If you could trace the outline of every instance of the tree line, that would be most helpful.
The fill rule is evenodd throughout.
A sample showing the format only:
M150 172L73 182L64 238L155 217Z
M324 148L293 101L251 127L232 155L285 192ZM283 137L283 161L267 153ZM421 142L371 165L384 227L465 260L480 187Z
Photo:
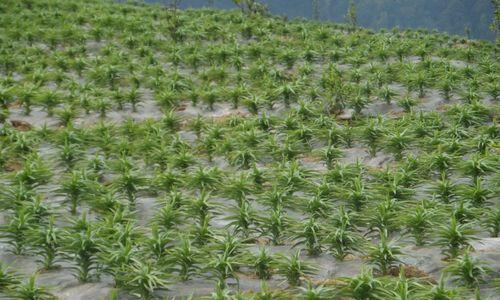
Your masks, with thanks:
M144 0L148 2L180 2L181 8L207 6L227 9L237 7L248 7L245 9L261 9L265 4L271 13L286 16L290 18L300 17L341 22L349 22L348 13L353 4L356 8L359 25L365 27L376 29L390 29L395 27L406 28L416 28L435 29L453 34L468 36L472 38L487 39L494 39L498 28L498 22L492 21L498 13L499 0L453 0L445 1L423 0L419 1L405 0L396 1L390 0L311 0L307 1L299 0L199 0Z

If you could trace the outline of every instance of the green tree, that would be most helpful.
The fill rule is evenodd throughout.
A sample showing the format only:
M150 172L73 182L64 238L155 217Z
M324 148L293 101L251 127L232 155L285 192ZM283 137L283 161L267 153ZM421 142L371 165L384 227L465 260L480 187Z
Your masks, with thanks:
M349 3L348 12L347 10L346 18L348 22L352 29L354 29L357 25L357 11L355 2L352 0L350 0Z
M313 18L315 20L319 20L320 18L320 5L319 0L312 0Z
M498 0L490 0L492 4L494 10L493 13L493 18L490 28L494 33L495 35L495 39L498 35L498 31L500 31L500 1Z

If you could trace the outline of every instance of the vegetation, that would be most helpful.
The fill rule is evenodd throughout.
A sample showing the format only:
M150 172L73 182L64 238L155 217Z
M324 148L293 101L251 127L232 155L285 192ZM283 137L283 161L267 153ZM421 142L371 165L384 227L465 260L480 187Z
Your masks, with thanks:
M451 1L439 3L432 0L422 0L418 2L406 0L396 2L388 0L356 0L352 1L355 5L359 25L373 29L412 28L427 30L435 29L468 38L493 39L497 38L496 34L499 26L498 16L494 17L499 5L497 0L473 0ZM351 5L351 0L312 0L308 1L298 0L259 0L266 5L272 13L290 17L309 18L315 20L342 22L348 22L348 12ZM207 7L208 0L182 0L182 7ZM213 0L216 7L229 9L233 8L231 1L221 0ZM159 2L159 0L147 0L147 2Z
M234 1L240 8L226 12L214 9L179 9L180 0L167 7L142 3L99 0L8 0L0 2L0 275L0 298L27 299L52 299L76 291L102 294L73 297L154 299L192 297L230 299L461 299L493 290L498 273L483 266L475 240L498 236L500 226L498 190L498 65L495 45L487 41L463 40L440 33L417 30L374 31L357 27L364 19L358 1L351 1L348 25L287 19L269 15L259 1ZM433 267L421 271L415 261L428 265ZM253 283L261 283L260 291L250 291ZM428 260L428 253L436 254L438 262Z

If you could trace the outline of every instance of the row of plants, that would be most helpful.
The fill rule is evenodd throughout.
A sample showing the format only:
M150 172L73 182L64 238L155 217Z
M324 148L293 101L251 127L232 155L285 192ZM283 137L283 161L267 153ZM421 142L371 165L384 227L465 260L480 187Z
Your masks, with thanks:
M332 111L338 112L347 107L353 108L358 115L372 102L377 100L389 103L396 99L402 108L408 111L418 103L417 96L423 98L431 89L438 89L445 100L453 99L456 94L466 103L475 103L486 93L496 100L498 89L495 60L489 55L490 45L486 43L470 43L463 47L456 45L450 48L450 38L412 32L377 35L363 29L347 35L337 29L337 25L290 23L277 19L245 18L240 14L192 10L179 15L163 10L154 11L155 16L139 26L128 19L131 15L143 16L151 11L136 7L118 10L124 15L109 14L106 21L67 14L39 14L33 7L46 5L38 2L28 10L22 4L6 3L11 10L22 10L20 15L10 14L5 17L6 24L19 22L21 26L9 27L4 36L6 43L2 45L2 69L6 75L0 86L0 99L3 107L2 120L9 115L8 107L14 102L24 107L24 112L29 115L33 105L42 106L50 116L56 107L61 123L66 124L79 113L94 111L104 117L113 108L121 109L128 103L135 112L137 106L151 90L158 104L167 110L179 106L183 100L190 100L194 105L203 101L211 110L217 102L231 102L234 107L244 104L251 112L256 113L264 107L271 109L278 103L289 104L301 100L318 99ZM58 18L63 18L69 28L62 28L50 51L44 51L42 45L51 43L42 34L35 34L31 31L54 27ZM439 58L448 56L444 50L462 53L458 57L472 63L461 68ZM244 34L240 37L238 28L262 28L262 22L266 22L267 38ZM101 11L117 10L111 6L96 2L92 8ZM194 42L187 38L177 39L176 34L180 31L196 36L198 41ZM390 86L400 82L409 93L400 95ZM162 26L169 29L163 38L152 36ZM437 43L444 49L438 58L431 55ZM223 20L234 23L234 28L222 28L217 23ZM205 31L215 35L215 40L197 33ZM123 36L120 25L130 29L130 34ZM370 53L375 53L381 63L373 63ZM27 25L21 22L25 18L38 20ZM419 62L404 60L414 56L421 57ZM79 7L74 2L65 9ZM153 27L154 21L166 24ZM206 22L192 22L204 17ZM62 4L51 3L55 9ZM83 37L71 42L73 36ZM303 54L296 49L308 49ZM319 45L311 50L310 44ZM98 49L93 49L96 40ZM398 57L394 63L389 60ZM165 69L167 63L171 68Z
M247 243L266 237L270 244L283 244L303 248L311 257L326 251L340 261L350 254L367 255L380 274L387 274L401 256L400 248L387 241L388 234L405 233L405 239L420 246L428 243L441 247L446 257L457 258L469 245L475 232L489 231L492 236L498 236L498 208L491 210L495 186L488 187L488 175L497 170L497 160L490 154L496 131L490 128L485 131L493 140L489 142L462 142L462 151L454 152L445 151L431 152L425 160L410 156L395 169L372 169L360 164L344 164L337 162L347 145L343 137L336 144L337 155L332 161L324 160L325 169L321 171L308 169L295 159L312 147L302 143L296 157L280 154L266 162L264 157L244 163L248 155L241 155L241 164L233 164L239 175L211 165L205 149L192 146L174 132L149 124L144 127L131 122L122 126L100 125L95 129L68 128L57 131L19 132L11 128L4 131L4 139L13 141L5 150L13 159L21 162L23 168L7 175L10 181L2 196L3 209L11 214L10 222L2 228L3 238L10 246L10 251L19 254L42 253L43 268L51 268L60 258L84 269L75 272L81 280L95 279L108 265L99 257L108 253L101 248L120 237L136 236L124 250L136 248L138 257L155 259L155 267L160 265L179 277L209 273L220 281L237 276L235 269L253 266L240 256L212 250L220 235L214 222L221 214L228 223L227 227ZM94 256L84 253L80 262L80 248L70 249L83 233L76 233L73 226L63 226L56 235L53 217L68 211L79 215L84 207L104 219L93 226L84 225L88 220L76 218L79 230L86 229L83 238L92 240ZM257 140L245 139L237 129L240 125L247 132L250 121L231 119L225 123L210 123L199 134L197 141L214 134L216 145L226 129L231 130L230 138L236 141L250 141L243 146L249 149L258 149L264 145ZM157 197L158 211L151 220L149 230L136 226L134 209L138 198L147 194ZM57 208L44 204L39 189L55 179L61 184L54 185L64 200ZM171 260L158 261L163 255L179 262L175 253L192 250L204 258L214 255L214 265L187 258L189 266L172 264ZM60 150L47 157L61 167L51 171L37 151L42 139ZM427 194L434 200L415 201L413 189L429 182L428 173L440 179L431 184ZM189 236L182 236L183 244L171 244L177 232L190 232ZM60 241L61 245L46 244L44 233ZM139 144L160 145L153 149L134 146L134 139ZM465 184L455 184L456 176L470 179ZM252 271L269 277L270 271L256 269ZM463 132L473 132L480 127L462 127ZM304 213L298 218L288 216L291 211ZM259 260L267 261L271 270L271 259L264 254ZM472 153L469 159L461 162L460 155ZM157 143L158 138L171 140L171 144ZM101 154L87 153L89 148L97 148ZM374 244L364 241L368 237L374 238ZM127 143L122 142L121 134L128 137ZM251 207L262 206L268 213ZM152 230L152 240L144 231ZM83 242L76 247L87 247L87 242ZM417 144L425 152L432 146L423 147ZM152 142L145 143L152 132ZM221 205L220 197L229 199ZM280 270L287 270L283 261ZM223 237L224 243L233 236ZM211 161L219 154L215 150ZM298 123L308 124L307 118ZM101 145L101 137L108 141ZM186 228L185 223L196 224ZM99 235L111 237L109 241ZM189 152L191 160L184 157Z
M372 269L364 267L358 276L338 279L335 284L323 284L315 285L310 281L303 287L299 287L291 291L276 290L269 288L265 281L261 282L260 292L235 292L224 288L222 284L218 284L214 293L205 299L254 299L258 300L271 299L289 299L293 297L297 299L330 299L338 297L349 297L353 299L366 299L373 298L396 299L415 297L419 299L465 299L464 289L447 287L443 277L434 285L424 280L417 280L407 277L403 268L397 279L386 277L374 277ZM19 299L55 299L44 287L36 286L36 275L32 275L27 281L22 283L18 278L7 269L1 268L1 287L7 291L6 295L11 295ZM140 266L132 271L141 274L130 282L134 287L142 299L152 298L153 290L163 288L164 280L158 277L159 273L151 270L151 266ZM454 265L450 265L449 272L455 275L456 281L467 285L474 284L485 271L482 267L475 265L473 260L466 254ZM295 276L306 272L300 264L286 266L289 276ZM118 293L114 289L110 294L110 299L118 299ZM481 299L479 292L476 290L476 299ZM290 269L300 266L300 270ZM289 261L293 263L294 257Z
M474 295L479 300L486 290L495 288L498 271L478 259L473 247L478 239L499 236L500 210L498 203L498 64L492 43L461 40L437 33L395 30L377 33L340 24L315 23L232 11L167 9L157 6L106 1L7 0L0 3L0 151L0 236L2 256L36 260L36 270L25 270L24 265L0 263L0 296L22 299L49 299L59 292L56 287L37 285L37 278L69 269L79 283L111 282L111 299L135 296L141 299L168 297L178 285L209 281L215 285L212 299L463 299ZM440 281L407 262L414 249L439 250L444 268L439 270ZM358 262L363 266L355 277L324 278L325 267L318 261L325 258L335 264ZM260 291L251 292L239 287L253 280L262 281ZM222 108L230 107L230 114L214 117ZM390 108L386 115L377 110L381 103ZM200 114L192 118L185 110L194 108ZM97 114L97 124L86 125ZM114 120L115 113L128 118ZM147 107L159 113L148 115Z

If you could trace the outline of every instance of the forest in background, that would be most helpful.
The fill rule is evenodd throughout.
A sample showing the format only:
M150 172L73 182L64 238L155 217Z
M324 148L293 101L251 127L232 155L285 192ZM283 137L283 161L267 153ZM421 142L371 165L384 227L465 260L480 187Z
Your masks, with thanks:
M493 14L493 6L490 0L365 0L354 0L357 10L358 24L364 27L378 29L399 27L400 28L418 28L435 29L452 34L466 36L466 27L470 28L470 38L494 40L494 34L489 28ZM260 0L268 6L271 13L279 15L285 15L291 18L300 17L313 18L313 0ZM349 0L319 0L319 14L320 20L326 20L344 23L349 4ZM215 7L228 9L235 7L232 0L181 0L179 5L183 8L208 6L212 1ZM146 2L154 2L169 3L173 0L146 0Z

